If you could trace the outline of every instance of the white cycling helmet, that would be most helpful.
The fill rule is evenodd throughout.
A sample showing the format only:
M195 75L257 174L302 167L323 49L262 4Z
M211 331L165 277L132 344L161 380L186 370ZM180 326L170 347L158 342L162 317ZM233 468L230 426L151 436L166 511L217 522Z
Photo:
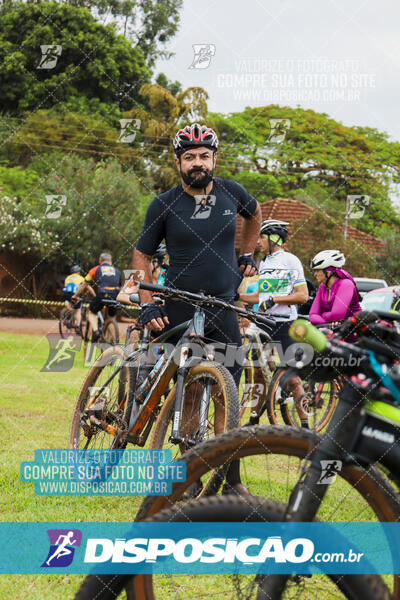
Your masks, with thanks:
M329 267L341 268L345 263L345 258L342 252L335 250L324 250L315 255L313 259L310 262L310 269L325 269Z

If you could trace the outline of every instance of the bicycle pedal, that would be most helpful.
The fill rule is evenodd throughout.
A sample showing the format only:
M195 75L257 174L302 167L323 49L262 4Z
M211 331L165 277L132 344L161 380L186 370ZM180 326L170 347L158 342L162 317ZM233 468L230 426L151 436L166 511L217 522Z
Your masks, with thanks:
M252 412L249 419L249 425L258 425L259 423L259 415L256 413Z
M185 438L179 437L174 437L170 436L169 441L174 444L178 444L183 443L184 439Z

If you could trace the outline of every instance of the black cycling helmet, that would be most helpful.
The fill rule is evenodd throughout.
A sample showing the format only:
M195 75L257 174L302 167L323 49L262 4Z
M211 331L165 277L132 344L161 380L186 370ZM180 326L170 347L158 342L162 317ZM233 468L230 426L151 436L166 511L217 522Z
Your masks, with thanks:
M161 243L158 247L156 251L152 257L152 259L155 259L159 261L162 261L167 253L166 247L164 243Z
M81 271L81 267L78 265L73 265L71 269L71 273L76 273Z
M290 223L272 219L264 220L261 225L260 230L260 235L266 235L270 236L275 235L279 236L282 240L283 244L285 242L288 236L288 232L287 225Z
M173 145L176 156L179 157L184 152L192 148L201 147L206 147L211 149L216 153L218 146L218 138L214 130L204 125L200 125L199 123L193 123L195 124L185 126L177 132L173 141Z

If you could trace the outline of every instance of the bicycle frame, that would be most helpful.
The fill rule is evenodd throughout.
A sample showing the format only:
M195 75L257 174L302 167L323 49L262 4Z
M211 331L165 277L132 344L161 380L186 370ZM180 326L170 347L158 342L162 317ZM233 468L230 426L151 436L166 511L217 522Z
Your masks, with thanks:
M175 443L180 443L183 439L180 434L181 417L184 400L184 381L189 369L200 361L201 357L188 357L189 349L188 344L189 340L202 343L204 334L204 324L205 314L198 307L193 318L169 330L151 341L152 344L161 344L177 333L184 331L183 335L152 384L143 402L139 404L134 397L136 390L131 390L132 397L127 400L131 407L129 418L127 441L141 446L145 444L152 425L152 418L160 398L168 383L177 372L173 438ZM150 342L147 329L141 341L141 347L128 354L125 360L110 376L91 399L91 405L94 405L97 399L103 392L114 378L118 375L126 364L136 362L138 358L148 352ZM204 430L207 424L203 422L208 409L206 405L208 398L203 396L200 406L200 413L202 417L200 428ZM116 436L121 433L111 426L104 424L104 429L110 434ZM208 358L210 358L209 348L205 348L208 352ZM103 426L100 421L96 425ZM142 385L148 380L147 376Z

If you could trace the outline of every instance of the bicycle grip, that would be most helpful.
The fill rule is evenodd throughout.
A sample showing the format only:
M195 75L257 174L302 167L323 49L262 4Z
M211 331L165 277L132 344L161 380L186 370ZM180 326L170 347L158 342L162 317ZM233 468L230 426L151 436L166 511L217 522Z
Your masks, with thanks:
M141 289L149 291L162 293L168 289L164 286L153 284L146 282L140 282L139 285L139 289Z
M297 342L304 342L310 344L316 352L322 352L327 346L327 339L324 334L308 321L302 319L298 319L294 321L289 330L290 337Z

